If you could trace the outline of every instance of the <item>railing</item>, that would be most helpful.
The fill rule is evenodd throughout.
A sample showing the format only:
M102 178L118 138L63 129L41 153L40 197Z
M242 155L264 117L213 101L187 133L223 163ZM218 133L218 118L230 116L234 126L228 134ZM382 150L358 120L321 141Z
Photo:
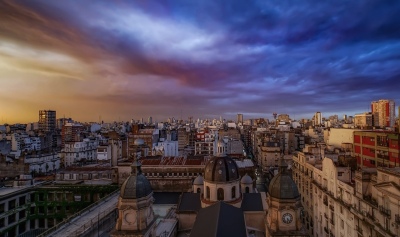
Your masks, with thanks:
M360 233L362 235L363 235L363 231L361 227L357 225L356 226L356 231Z
M363 198L363 200L367 201L368 203L376 207L378 207L378 204L376 200L369 195L367 196L368 195L364 195Z
M385 208L384 206L380 205L379 208L379 210L381 213L389 218L390 218L391 214L391 210Z
M78 212L69 217L65 220L56 225L55 226L40 234L38 237L44 237L49 235L53 232L62 227L71 220L76 217L81 215L97 205L120 191L119 187L118 189L117 189L101 199L90 205Z

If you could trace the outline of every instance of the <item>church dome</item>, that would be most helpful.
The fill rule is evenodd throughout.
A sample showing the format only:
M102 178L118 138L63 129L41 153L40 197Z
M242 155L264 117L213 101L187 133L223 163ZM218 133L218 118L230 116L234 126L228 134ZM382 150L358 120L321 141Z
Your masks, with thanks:
M203 185L203 180L204 182L203 177L204 176L200 175L198 176L197 176L193 183L195 185Z
M281 159L280 171L270 182L269 189L268 191L270 196L274 198L281 199L294 199L300 196L298 189L295 183L286 170L287 170L287 164Z
M252 178L246 173L242 178L241 180L241 184L252 184L253 182Z
M144 145L144 140L140 138L138 138L134 140L134 145L139 145L137 146L141 145Z
M220 157L222 156L218 156L216 157L212 157L208 162L205 167L205 173L204 178L206 181L217 182L227 182L237 180L239 179L239 176L238 167L236 163L232 158L226 156Z
M148 196L148 195L152 193L152 190L150 182L147 179L141 172L140 169L140 162L136 161L132 164L132 173L124 182L121 187L120 197L124 199L137 199Z

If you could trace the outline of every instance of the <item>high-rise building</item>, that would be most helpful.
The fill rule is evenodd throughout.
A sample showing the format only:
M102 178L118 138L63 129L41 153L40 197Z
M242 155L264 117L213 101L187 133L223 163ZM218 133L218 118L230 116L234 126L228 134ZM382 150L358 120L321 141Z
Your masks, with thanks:
M243 124L243 114L237 114L237 121L238 125L239 123Z
M50 110L40 110L39 113L39 130L46 132L53 132L56 128L56 111Z
M321 112L316 112L314 116L314 125L317 126L321 126L322 124L322 116Z
M61 136L62 145L69 142L79 142L83 140L83 136L81 136L81 133L85 131L85 127L81 124L75 123L67 123L62 127Z
M394 127L395 123L395 102L392 100L382 99L380 100L371 102L371 110L374 115L378 117L378 123L380 127Z

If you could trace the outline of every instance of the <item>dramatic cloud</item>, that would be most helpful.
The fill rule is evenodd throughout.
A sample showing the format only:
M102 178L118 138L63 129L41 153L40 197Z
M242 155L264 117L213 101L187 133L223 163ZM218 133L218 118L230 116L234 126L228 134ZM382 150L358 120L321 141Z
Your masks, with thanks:
M217 117L232 117L237 113L242 113L246 116L270 117L272 112L287 113L298 118L320 111L325 115L338 114L352 114L368 110L370 102L381 98L393 99L399 104L400 72L400 2L395 0L315 1L232 1L221 3L214 1L99 1L89 3L84 1L53 1L36 0L22 2L0 1L0 115L11 122L23 122L37 120L37 109L56 109L59 116L70 116L78 120L97 120L99 116L106 120L127 119L151 116L161 119L174 116Z

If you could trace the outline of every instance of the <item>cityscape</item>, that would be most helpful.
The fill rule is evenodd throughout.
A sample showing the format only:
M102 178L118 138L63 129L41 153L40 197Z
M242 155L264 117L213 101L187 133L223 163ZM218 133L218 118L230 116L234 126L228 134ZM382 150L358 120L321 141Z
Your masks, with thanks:
M118 1L20 1L0 0L0 237L269 237L400 237L400 47L399 20L400 2L371 0L361 1L239 1Z

